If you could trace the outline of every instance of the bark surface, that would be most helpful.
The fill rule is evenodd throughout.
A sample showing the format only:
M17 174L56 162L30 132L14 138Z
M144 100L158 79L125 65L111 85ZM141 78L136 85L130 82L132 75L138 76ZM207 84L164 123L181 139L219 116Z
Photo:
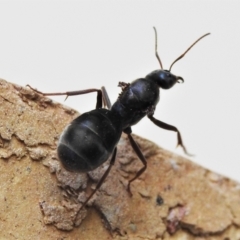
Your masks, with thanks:
M93 197L86 208L78 212L82 202L95 186L108 166L108 162L88 174L74 174L64 170L57 159L56 152L56 147L59 136L65 126L79 114L75 111L38 94L30 89L12 84L0 79L0 174L1 178L0 193L0 239L113 239L127 239L131 240L154 239L183 239L188 240L201 239L240 239L240 184L203 168L196 164L184 158L163 149L151 142L134 135L144 154L147 159L148 167L144 174L131 185L133 196L129 197L126 188L127 183L142 166L124 135L119 142L116 162L106 180L99 191Z

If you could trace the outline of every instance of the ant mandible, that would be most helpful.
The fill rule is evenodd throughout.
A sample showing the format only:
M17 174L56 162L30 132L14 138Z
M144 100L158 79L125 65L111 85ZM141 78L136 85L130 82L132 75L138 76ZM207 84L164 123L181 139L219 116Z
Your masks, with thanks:
M184 81L182 77L171 74L172 66L179 60L184 57L187 52L199 41L211 33L205 34L198 39L181 55L173 62L168 70L163 70L163 66L157 51L157 32L154 26L155 38L155 54L160 66L160 70L156 70L150 73L144 78L140 78L130 83L119 82L122 91L115 103L111 105L110 101L105 88L97 89L90 89L60 93L40 93L47 96L56 95L64 95L68 96L79 95L95 92L97 93L97 98L96 109L85 113L73 120L64 130L59 139L57 150L58 157L65 169L69 171L82 173L91 171L95 169L105 162L111 157L109 165L107 169L99 181L96 187L88 197L80 209L82 209L101 186L109 173L116 159L117 145L120 139L122 132L126 134L134 151L143 164L143 166L136 174L133 178L128 181L127 190L131 196L130 184L142 174L147 169L147 162L138 145L133 138L131 134L132 132L131 127L139 122L143 117L147 116L154 124L163 129L173 131L177 133L177 146L181 146L186 155L188 154L182 140L180 132L176 127L163 122L153 117L155 108L159 100L159 88L168 89L172 87L175 83ZM103 105L108 108L103 108Z

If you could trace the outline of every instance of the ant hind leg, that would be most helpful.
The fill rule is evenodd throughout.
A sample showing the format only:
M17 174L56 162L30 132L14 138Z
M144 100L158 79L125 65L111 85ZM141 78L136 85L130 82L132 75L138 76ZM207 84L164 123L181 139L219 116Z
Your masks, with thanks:
M97 96L96 109L101 108L102 108L102 102L103 97L102 90L100 89L93 89L95 88L89 89L73 91L63 92L48 93L44 93L33 88L29 85L26 86L28 87L32 90L39 94L46 96L55 96L66 95L65 101L69 96L81 95L91 93L93 92L97 92Z
M107 92L105 87L103 87L105 86L101 87L102 92L102 96L104 104L105 107L106 105L108 109L111 109L111 105L112 106Z

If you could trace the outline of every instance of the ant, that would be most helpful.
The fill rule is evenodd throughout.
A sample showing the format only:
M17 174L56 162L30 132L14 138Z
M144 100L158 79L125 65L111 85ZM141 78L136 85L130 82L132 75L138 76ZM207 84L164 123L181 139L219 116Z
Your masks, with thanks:
M155 38L155 54L160 66L160 70L156 70L150 73L144 78L140 78L130 83L119 82L122 91L115 103L112 106L104 86L99 89L90 89L60 93L40 93L47 96L56 95L66 95L66 97L76 95L80 95L95 92L97 93L96 109L85 113L73 120L64 130L60 137L57 149L58 157L65 169L69 171L82 173L91 171L95 169L105 162L111 157L109 165L107 169L99 181L96 187L88 197L79 210L83 208L101 186L108 175L115 161L117 152L117 145L120 139L122 132L126 134L133 149L144 166L139 170L133 178L128 181L127 190L131 196L130 184L142 174L147 169L147 162L138 145L133 138L131 134L132 132L131 127L139 122L142 118L146 116L157 126L166 130L177 132L177 146L181 146L185 154L189 155L183 143L181 135L179 131L176 127L163 122L154 117L154 111L159 100L159 88L170 89L175 83L184 82L184 79L171 73L172 66L179 60L184 57L187 52L199 41L211 33L205 34L198 39L181 55L173 62L168 70L163 70L163 66L157 51L157 32L154 26Z

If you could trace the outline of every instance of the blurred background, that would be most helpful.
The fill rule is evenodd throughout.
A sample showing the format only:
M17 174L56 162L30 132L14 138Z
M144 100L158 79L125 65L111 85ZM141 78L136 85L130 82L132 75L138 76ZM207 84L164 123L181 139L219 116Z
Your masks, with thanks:
M0 1L0 77L14 83L24 86L28 84L37 89L44 92L57 92L95 88L106 87L112 102L116 99L121 90L117 86L119 81L130 82L138 78L145 76L152 71L159 68L159 64L154 54L154 36L153 25L158 29L158 49L164 68L168 69L172 62L180 55L198 38L208 32L212 34L202 40L182 59L173 66L172 73L181 76L186 80L183 84L176 84L171 90L160 90L160 101L155 112L155 117L178 128L182 134L183 140L189 152L196 155L190 159L207 168L234 179L240 181L240 116L239 112L240 106L240 45L240 28L239 1L199 1ZM177 138L175 133L160 129L147 118L132 128L134 133L150 140L167 149L184 155L181 148L175 149ZM95 107L96 99L96 93L80 96L70 97L64 103L64 96L54 97L55 100L76 109L81 113L91 110Z

